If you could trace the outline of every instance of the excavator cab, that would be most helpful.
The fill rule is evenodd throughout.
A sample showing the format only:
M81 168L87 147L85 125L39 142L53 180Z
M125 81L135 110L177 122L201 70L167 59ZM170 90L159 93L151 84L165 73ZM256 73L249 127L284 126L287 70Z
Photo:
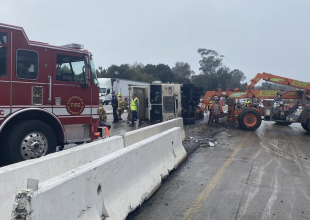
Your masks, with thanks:
M288 125L294 122L306 123L306 122L308 118L309 109L308 108L305 104L306 104L306 96L304 92L302 91L298 91L299 95L300 95L301 99L297 100L295 98L295 102L290 104L290 106L285 106L284 104L274 105L276 102L283 103L283 101L281 97L286 94L293 92L297 92L295 91L286 91L280 94L276 97L278 98L274 99L272 107L269 109L271 110L270 115L270 120L283 125ZM267 119L266 117L265 120Z

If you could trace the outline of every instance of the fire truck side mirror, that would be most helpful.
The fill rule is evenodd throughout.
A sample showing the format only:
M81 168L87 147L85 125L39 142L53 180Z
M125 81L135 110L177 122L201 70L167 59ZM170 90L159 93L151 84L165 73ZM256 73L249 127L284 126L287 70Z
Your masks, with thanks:
M90 76L89 74L90 70L90 66L88 65L86 66L85 66L82 68L84 77L84 81L85 79L84 83L81 84L81 87L85 88L89 87L90 83Z

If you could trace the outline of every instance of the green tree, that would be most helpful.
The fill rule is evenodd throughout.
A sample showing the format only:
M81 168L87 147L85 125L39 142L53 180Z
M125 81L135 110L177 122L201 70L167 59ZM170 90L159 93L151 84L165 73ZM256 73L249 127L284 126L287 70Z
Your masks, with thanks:
M157 67L157 76L159 80L165 83L169 82L173 82L174 80L174 75L171 70L171 69L168 65L162 64L158 64Z
M96 73L98 78L109 78L109 76L106 68L105 70L103 67L99 66L97 70L96 68Z
M217 70L222 64L222 58L224 57L223 55L219 55L216 51L208 49L201 48L197 50L199 51L197 52L201 55L201 59L199 62L200 66L199 70L205 75L216 74Z
M116 78L132 80L151 83L156 80L158 80L157 76L156 75L156 70L154 73L155 77L151 74L146 73L144 70L145 66L141 63L136 62L131 65L127 64L116 65L112 65L106 69L99 67L96 71L98 77L101 78ZM155 67L154 65L155 69L157 69L156 65Z
M163 82L173 82L174 80L174 75L171 70L171 69L168 65L162 64L155 65L151 64L147 64L143 69L143 72L152 76L157 80L159 80Z
M184 62L177 62L173 68L171 69L173 74L174 74L174 80L179 83L190 83L191 79L190 81L191 76L195 74L193 70L192 72L190 65L188 63Z
M245 89L245 84L240 82L243 82L246 78L243 72L237 69L234 70L230 72L231 77L231 81L228 84L228 88L235 89L233 88L238 88L242 90Z
M110 77L111 78L129 79L131 78L131 76L127 74L126 74L130 67L129 64L123 64L119 66L115 65L111 65L107 70L108 74Z
M199 61L201 74L197 75L193 75L191 78L192 82L196 85L204 88L204 90L215 90L219 88L224 90L228 89L233 89L237 87L242 90L244 87L241 82L245 80L245 76L243 72L237 69L231 71L229 67L228 67L223 64L223 60L224 56L223 55L219 55L216 51L208 49L198 49L198 52L201 56L201 60Z

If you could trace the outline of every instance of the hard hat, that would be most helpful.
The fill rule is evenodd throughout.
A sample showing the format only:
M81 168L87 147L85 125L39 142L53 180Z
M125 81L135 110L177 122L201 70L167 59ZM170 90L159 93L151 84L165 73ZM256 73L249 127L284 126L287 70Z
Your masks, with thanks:
M280 101L280 105L284 104L283 101Z
M119 92L117 96L121 96L121 92L120 94Z

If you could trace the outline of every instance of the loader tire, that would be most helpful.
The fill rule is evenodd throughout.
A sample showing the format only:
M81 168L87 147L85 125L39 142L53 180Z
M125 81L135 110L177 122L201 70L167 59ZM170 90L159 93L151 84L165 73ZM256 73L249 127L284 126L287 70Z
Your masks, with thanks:
M5 156L5 161L9 164L16 163L25 160L38 158L54 152L56 151L57 144L56 137L53 130L45 123L41 121L37 120L26 120L18 123L13 126L9 131L7 136L4 141L4 146L2 149Z
M301 125L305 131L306 130L308 132L310 132L310 119L308 119L306 123L301 123Z
M239 114L238 119L238 123L241 129L251 131L253 131L260 127L262 119L261 120L261 115L256 110L252 109L245 109Z

